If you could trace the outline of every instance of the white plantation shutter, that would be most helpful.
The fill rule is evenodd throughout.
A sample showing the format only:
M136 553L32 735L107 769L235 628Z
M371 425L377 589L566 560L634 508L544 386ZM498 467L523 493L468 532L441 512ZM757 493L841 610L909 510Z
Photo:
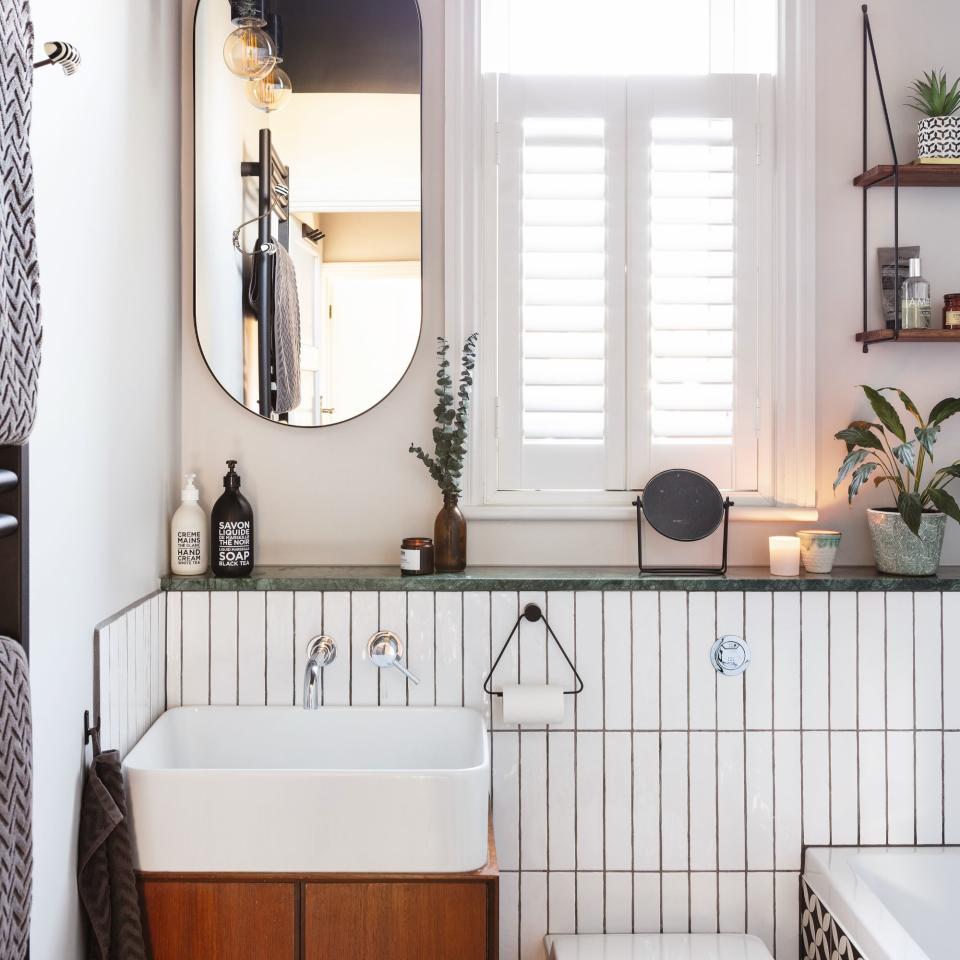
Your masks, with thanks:
M499 353L500 489L604 489L624 482L623 416L624 357L610 331L623 331L623 85L601 80L571 81L501 78L499 137Z
M763 260L772 246L772 151L760 149L772 126L771 78L720 76L673 78L569 79L508 76L499 78L497 171L498 399L498 490L610 491L640 488L653 473L679 465L702 471L726 490L758 490L759 305L770 282L762 280Z
M645 275L644 309L631 319L631 359L647 366L647 390L633 409L633 422L644 420L645 443L633 451L630 474L641 483L664 468L684 467L705 473L724 490L753 491L758 490L760 380L757 367L760 336L761 252L772 249L772 150L765 146L772 129L772 83L769 77L713 76L630 81L631 172L645 170L647 183L630 183L634 195L642 190L646 208L634 211L631 225L629 270Z
M650 207L650 319L651 391L650 414L652 444L686 445L691 443L730 445L733 439L734 376L734 154L731 118L654 118L651 124Z

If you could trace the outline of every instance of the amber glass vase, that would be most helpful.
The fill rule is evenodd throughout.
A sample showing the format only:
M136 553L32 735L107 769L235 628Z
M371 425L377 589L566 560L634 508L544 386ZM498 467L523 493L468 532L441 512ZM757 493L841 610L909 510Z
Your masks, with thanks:
M458 496L454 494L444 493L444 505L435 520L434 537L435 568L437 572L459 572L465 569L466 563L467 538L466 521L458 506Z

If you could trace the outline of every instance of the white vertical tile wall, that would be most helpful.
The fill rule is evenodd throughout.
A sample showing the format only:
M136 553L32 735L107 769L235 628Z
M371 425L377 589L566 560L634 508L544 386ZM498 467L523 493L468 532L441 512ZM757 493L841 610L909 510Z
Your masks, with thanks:
M136 602L98 625L94 634L94 714L100 718L101 726L100 742L103 750L117 749L123 757L155 720L166 708L167 697L165 672L168 661L166 654L167 596L157 592Z
M960 843L960 653L953 639L960 630L960 593L550 592L169 593L165 602L151 597L100 628L99 684L106 743L126 750L165 705L299 703L303 650L310 636L323 631L338 641L339 658L323 675L323 704L464 704L491 713L481 682L526 601L538 602L584 678L584 694L568 699L565 720L547 728L505 726L496 703L491 721L493 809L501 871L501 943L503 960L543 960L542 937L546 932L745 931L761 937L781 960L796 959L798 882L802 844ZM525 624L497 671L496 681L569 682L569 669L540 624ZM423 679L419 687L408 686L399 673L381 677L367 659L366 641L380 627L406 638L408 666ZM710 643L724 632L746 636L754 658L743 678L719 678L707 663Z

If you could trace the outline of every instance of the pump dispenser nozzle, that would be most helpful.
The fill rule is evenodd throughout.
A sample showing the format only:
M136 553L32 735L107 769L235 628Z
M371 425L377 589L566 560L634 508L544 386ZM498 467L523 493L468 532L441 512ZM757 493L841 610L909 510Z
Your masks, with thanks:
M240 476L236 473L235 468L237 464L238 460L227 460L228 471L223 480L224 489L229 490L235 490L239 489L241 482Z
M181 493L181 498L183 502L199 501L199 491L195 484L196 474L193 473L189 474L185 474L185 481Z

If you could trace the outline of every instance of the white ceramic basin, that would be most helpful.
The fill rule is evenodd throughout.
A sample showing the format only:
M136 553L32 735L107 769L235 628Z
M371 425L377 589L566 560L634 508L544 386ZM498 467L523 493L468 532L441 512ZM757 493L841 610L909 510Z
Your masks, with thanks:
M172 709L160 717L128 755L124 763L129 806L139 869L149 872L457 872L478 869L486 863L490 757L483 717L466 708L324 707L316 711L275 707L199 707Z

